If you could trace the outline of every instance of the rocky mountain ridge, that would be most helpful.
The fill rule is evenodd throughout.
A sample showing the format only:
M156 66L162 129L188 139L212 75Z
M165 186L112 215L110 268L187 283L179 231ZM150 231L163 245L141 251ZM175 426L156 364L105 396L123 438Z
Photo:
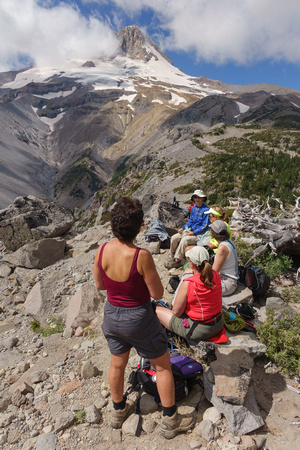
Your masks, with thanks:
M139 160L149 155L157 166L163 162L164 149L169 147L169 155L173 154L172 145L185 153L188 159L193 158L192 146L186 147L186 138L192 138L193 134L223 123L233 124L245 122L258 123L268 126L286 119L292 127L299 122L300 92L272 85L246 86L233 86L200 77L189 77L172 65L170 61L149 38L145 37L136 26L123 28L119 33L120 44L113 56L96 59L88 64L84 61L69 61L62 67L43 68L33 67L20 71L0 74L1 172L0 207L5 207L21 194L30 194L52 199L69 208L86 207L95 192L105 187L122 163L129 159L137 165L141 164Z

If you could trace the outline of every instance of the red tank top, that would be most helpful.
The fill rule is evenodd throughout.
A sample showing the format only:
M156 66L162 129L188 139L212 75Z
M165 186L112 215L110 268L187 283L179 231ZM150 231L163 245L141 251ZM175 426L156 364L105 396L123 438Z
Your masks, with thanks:
M222 310L222 294L221 279L219 273L213 270L213 275L212 284L215 288L211 289L205 285L201 279L199 274L192 276L183 281L189 283L187 290L187 300L185 312L191 319L201 321L207 320L216 315Z
M115 281L108 277L102 267L102 256L104 248L107 243L102 245L100 252L98 263L106 290L107 290L107 300L113 305L119 307L136 307L150 300L150 294L143 277L139 273L137 269L137 260L140 248L136 249L128 279L124 282Z

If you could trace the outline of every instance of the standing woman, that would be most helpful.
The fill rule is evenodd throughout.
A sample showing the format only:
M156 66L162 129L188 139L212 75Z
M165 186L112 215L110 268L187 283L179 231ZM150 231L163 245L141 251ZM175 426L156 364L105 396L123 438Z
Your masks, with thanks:
M159 300L163 294L163 286L156 270L152 256L147 250L139 248L132 243L143 225L143 212L141 203L136 199L122 197L111 211L111 226L115 239L99 246L94 263L94 274L97 290L107 290L107 301L104 308L104 317L102 329L111 353L111 359L109 371L109 381L113 403L113 410L111 424L112 428L121 428L122 424L133 411L135 405L129 402L123 397L124 385L124 375L129 357L130 350L133 346L140 356L149 359L157 372L157 386L163 409L163 416L161 426L161 431L164 437L169 439L175 437L178 432L188 430L192 425L192 418L183 418L177 412L175 401L174 381L170 363L166 334L157 317L150 302L150 297Z

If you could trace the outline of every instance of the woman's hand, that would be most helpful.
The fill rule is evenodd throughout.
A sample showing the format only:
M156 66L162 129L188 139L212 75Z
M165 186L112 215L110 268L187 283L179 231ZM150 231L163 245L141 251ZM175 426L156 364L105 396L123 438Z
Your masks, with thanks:
M181 229L178 229L178 233L181 234L183 233L183 228L179 228Z
M189 236L193 236L194 235L193 231L189 230L190 231L186 231L186 235Z

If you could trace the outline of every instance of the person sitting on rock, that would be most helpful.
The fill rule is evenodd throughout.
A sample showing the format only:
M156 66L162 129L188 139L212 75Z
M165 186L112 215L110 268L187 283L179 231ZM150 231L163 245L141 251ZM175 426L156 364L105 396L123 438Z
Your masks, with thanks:
M238 272L238 258L236 244L229 238L229 234L227 228L227 224L221 220L217 220L210 224L209 226L212 238L218 242L218 246L213 265L213 269L219 273L221 277L222 291L222 296L229 296L235 292L237 285L237 281L239 277Z
M209 219L211 223L215 222L217 220L222 220L226 223L229 236L231 239L231 232L229 224L229 217L222 207L217 205L214 205L209 208L209 210L204 212L204 214L208 214L209 215ZM212 236L210 242L207 244L216 254L219 244Z
M174 267L177 268L181 266L181 261L184 257L185 253L184 252L186 247L190 245L196 245L197 241L197 237L202 239L204 245L210 241L210 235L208 231L209 217L210 216L203 214L210 209L205 203L207 200L207 196L200 190L195 190L191 198L192 202L195 202L191 212L189 220L183 227L178 230L178 232L171 237L171 245L170 247L172 259L165 264L165 267L169 269Z
M203 247L195 246L185 253L190 265L191 276L183 280L176 295L172 310L162 307L156 307L156 313L161 323L168 329L185 339L200 340L211 338L220 333L223 328L224 324L223 318L221 313L222 307L222 297L221 276L212 267L208 262L209 256L208 251Z

